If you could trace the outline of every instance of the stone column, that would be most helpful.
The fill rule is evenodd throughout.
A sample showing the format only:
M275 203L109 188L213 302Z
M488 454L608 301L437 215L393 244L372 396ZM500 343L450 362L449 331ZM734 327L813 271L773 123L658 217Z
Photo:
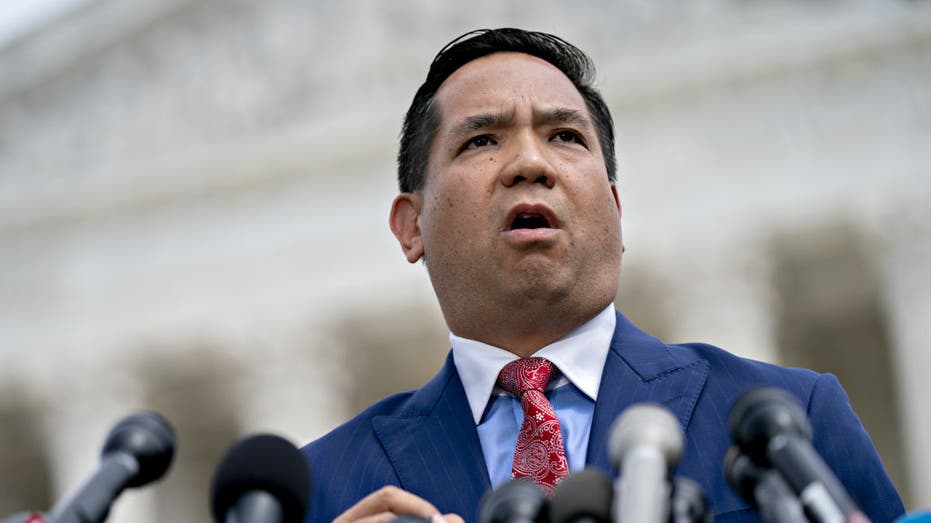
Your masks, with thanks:
M669 258L677 261L677 266L668 268L667 274L672 276L673 294L678 298L668 305L673 319L670 323L670 341L696 341L714 344L741 356L771 362L778 362L772 312L769 267L765 252L759 242L745 241L740 236L722 240L707 239L700 253L683 253Z
M927 346L931 341L931 252L931 216L927 211L931 197L911 204L897 206L899 210L887 220L883 232L885 239L884 276L886 280L887 303L902 416L903 437L906 447L910 492L902 492L909 500L911 507L931 507L931 418L927 401L931 398L931 351Z

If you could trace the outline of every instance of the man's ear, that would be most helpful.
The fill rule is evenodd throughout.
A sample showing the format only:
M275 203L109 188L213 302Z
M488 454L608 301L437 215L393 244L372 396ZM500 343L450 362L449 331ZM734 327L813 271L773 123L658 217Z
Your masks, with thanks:
M423 257L424 251L419 223L422 202L419 193L401 193L393 201L389 218L390 227L398 240L407 259L411 263L415 263Z
M620 220L622 214L622 210L616 185L615 181L610 183L611 190L615 203L616 207L618 211L618 216ZM623 254L626 250L623 241L623 236L621 236L621 253Z
M615 182L610 182L611 191L615 202L615 204L618 210L618 214L621 215L621 206Z

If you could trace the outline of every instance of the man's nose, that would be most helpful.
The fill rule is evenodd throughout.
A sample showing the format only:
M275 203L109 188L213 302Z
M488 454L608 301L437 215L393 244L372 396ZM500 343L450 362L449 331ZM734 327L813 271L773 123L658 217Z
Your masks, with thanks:
M511 187L522 182L539 183L549 188L554 187L556 182L556 171L545 153L545 144L541 143L539 138L535 136L520 136L512 145L508 160L500 172L501 183L506 187Z

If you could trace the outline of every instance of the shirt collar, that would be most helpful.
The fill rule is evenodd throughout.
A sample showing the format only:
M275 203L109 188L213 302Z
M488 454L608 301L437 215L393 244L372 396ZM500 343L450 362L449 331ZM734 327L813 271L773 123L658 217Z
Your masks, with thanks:
M602 374L616 322L615 309L613 303L589 321L558 340L536 352L534 356L544 357L552 362L566 378L591 399L596 402ZM450 334L453 360L463 384L475 423L479 424L495 385L498 374L506 364L518 358L515 354L491 345Z

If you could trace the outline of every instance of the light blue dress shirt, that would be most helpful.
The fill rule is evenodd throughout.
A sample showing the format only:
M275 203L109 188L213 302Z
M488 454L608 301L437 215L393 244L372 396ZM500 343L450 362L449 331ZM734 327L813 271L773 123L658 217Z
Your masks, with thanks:
M584 469L593 414L603 370L616 322L615 308L612 304L594 318L562 338L536 352L534 356L547 358L559 370L558 377L551 378L545 392L559 419L570 471L575 472ZM463 384L477 429L492 487L496 488L511 478L511 470L518 432L523 421L523 412L520 400L495 385L498 374L506 364L519 358L512 353L484 343L459 337L451 333L450 338L454 362Z

